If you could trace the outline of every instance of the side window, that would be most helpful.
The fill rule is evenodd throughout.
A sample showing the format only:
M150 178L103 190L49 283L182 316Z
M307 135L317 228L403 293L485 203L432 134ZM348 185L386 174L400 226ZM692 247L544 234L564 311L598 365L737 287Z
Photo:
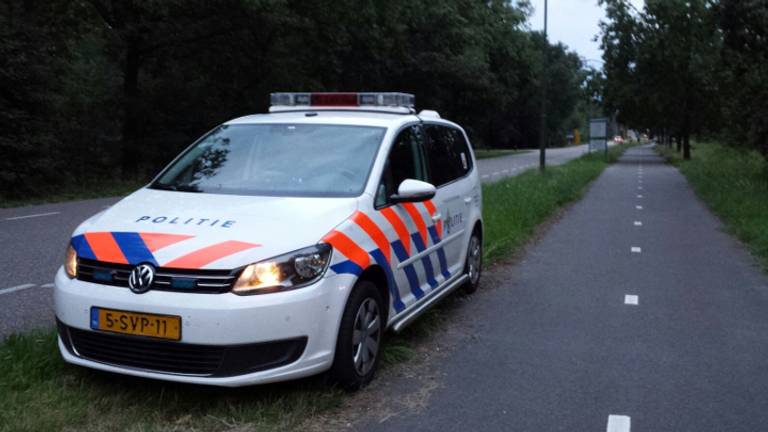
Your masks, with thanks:
M431 182L438 187L464 176L472 169L472 161L468 146L463 134L457 129L439 125L425 125L427 140L426 148L429 161L430 175Z
M375 203L376 207L386 206L390 196L396 193L399 185L406 179L413 179L427 181L427 169L422 146L423 141L422 130L420 126L411 126L401 131L396 138L390 151L378 189Z

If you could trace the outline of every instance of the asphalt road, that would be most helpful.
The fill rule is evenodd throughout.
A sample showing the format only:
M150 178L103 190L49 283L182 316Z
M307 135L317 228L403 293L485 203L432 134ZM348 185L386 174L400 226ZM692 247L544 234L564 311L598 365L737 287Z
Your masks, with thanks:
M440 336L456 341L453 349L427 368L437 382L426 401L393 414L372 410L351 428L368 431L461 431L474 430L553 431L664 431L766 431L768 422L768 279L740 244L722 231L722 225L695 196L682 175L647 148L634 148L601 175L582 200L569 209L515 264L500 266L488 274L478 293L455 309ZM412 390L415 377L404 375L386 386L393 400Z
M16 332L53 325L54 319L51 287L54 274L62 263L66 244L73 230L84 220L119 200L118 197L4 209L0 209L0 242L3 252L3 258L0 262L0 339ZM538 151L477 161L483 183L519 174L538 165ZM549 150L547 160L550 165L560 164L584 154L586 147L582 146Z

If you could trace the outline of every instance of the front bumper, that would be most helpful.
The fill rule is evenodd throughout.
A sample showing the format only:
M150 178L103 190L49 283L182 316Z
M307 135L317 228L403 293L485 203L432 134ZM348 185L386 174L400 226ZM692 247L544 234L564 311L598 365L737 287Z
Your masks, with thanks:
M182 382L228 386L240 386L286 380L311 375L329 369L332 363L340 319L349 292L355 280L351 275L330 275L308 287L279 293L248 296L151 291L143 294L134 294L129 289L69 279L60 268L56 277L54 294L56 314L60 331L59 346L63 357L68 362L101 370L143 377ZM182 321L182 340L178 342L163 342L140 337L116 335L90 330L90 310L93 306L129 311L180 316Z

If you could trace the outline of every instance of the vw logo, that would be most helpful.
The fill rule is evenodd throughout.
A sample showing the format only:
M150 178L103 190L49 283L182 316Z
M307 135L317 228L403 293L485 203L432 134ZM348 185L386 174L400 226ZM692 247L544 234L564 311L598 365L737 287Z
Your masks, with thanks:
M140 294L149 290L153 282L155 271L152 265L146 264L140 264L131 271L128 281L129 288L135 293Z

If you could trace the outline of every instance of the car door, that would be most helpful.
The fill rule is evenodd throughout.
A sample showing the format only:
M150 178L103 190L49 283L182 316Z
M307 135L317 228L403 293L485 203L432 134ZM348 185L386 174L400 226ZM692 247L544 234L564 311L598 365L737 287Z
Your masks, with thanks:
M462 273L464 265L464 257L468 232L467 227L470 222L468 211L471 203L471 185L467 177L472 169L472 159L462 132L455 128L446 125L428 123L424 125L430 182L436 186L437 192L433 200L436 210L436 226L446 265L446 278Z
M392 203L390 197L397 193L398 186L406 179L428 181L428 170L423 147L423 128L419 125L411 125L400 131L394 140L384 168L375 199L375 207L381 219L386 220L382 225L384 233L389 239L396 239L392 244L395 257L392 261L392 271L403 305L408 307L438 287L442 278L439 265L429 248L433 245L430 231L434 229L429 209L430 204L425 202L413 203Z

